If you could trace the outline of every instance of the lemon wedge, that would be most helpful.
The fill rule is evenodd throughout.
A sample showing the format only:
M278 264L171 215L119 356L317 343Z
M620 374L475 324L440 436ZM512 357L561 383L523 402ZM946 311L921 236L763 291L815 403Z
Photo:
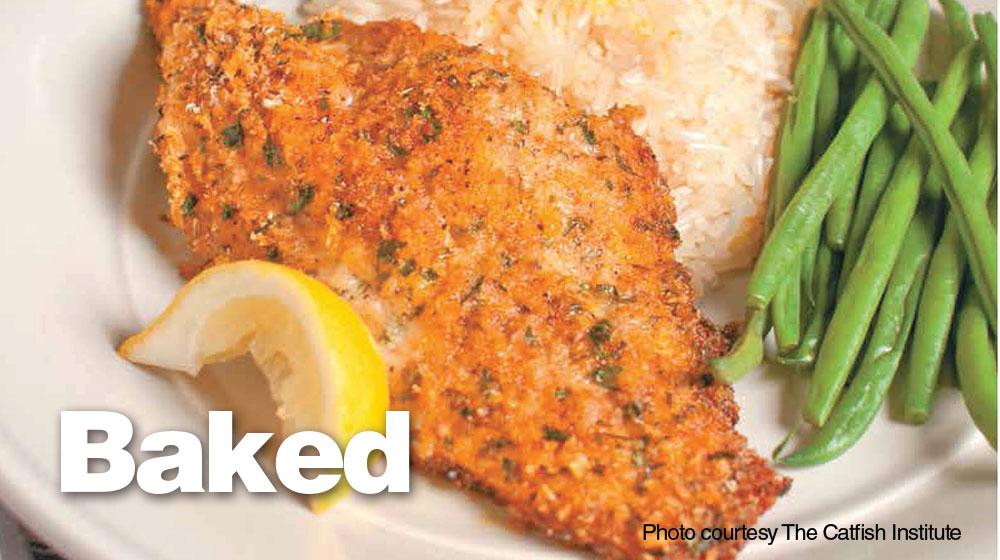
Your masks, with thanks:
M121 344L117 352L129 361L197 375L202 366L249 354L267 379L286 436L302 430L321 430L343 447L355 434L370 429L384 434L386 412L389 400L386 370L369 332L347 303L320 282L293 268L262 261L242 261L210 267L188 282L153 323ZM311 497L310 508L320 512L334 502L346 484L338 484L332 491Z

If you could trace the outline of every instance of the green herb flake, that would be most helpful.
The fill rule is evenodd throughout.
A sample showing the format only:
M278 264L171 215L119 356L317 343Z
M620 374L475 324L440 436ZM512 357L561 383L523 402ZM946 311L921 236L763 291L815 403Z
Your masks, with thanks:
M510 446L511 443L510 440L501 437L501 438L490 439L484 447L484 451L492 453Z
M200 43L204 44L207 42L206 33L206 24L201 22L196 28L196 32Z
M617 303L627 303L635 300L633 295L622 296L617 289L617 287L611 284L597 284L595 287L595 291L607 297Z
M403 147L391 142L387 143L387 147L392 154L396 157L404 157L409 154L408 150Z
M515 472L517 467L517 463L513 460L507 457L503 457L501 463L505 478L509 480L513 476Z
M432 108L428 105L424 104L413 104L403 109L403 114L404 122L409 123L413 117L419 115L431 127L431 131L423 133L422 138L425 143L432 143L440 134L443 127Z
M469 288L463 295L460 300L461 303L465 303L465 302L474 297L480 292L484 279L485 278L481 275L474 280L472 284Z
M727 460L731 460L735 459L737 455L733 452L728 450L723 449L723 450L716 451L708 454L706 457L709 461Z
M470 408L466 406L467 407L462 407L459 412L462 417L466 419L471 419L474 415L474 411Z
M348 202L338 202L336 205L336 210L335 214L337 219L341 221L345 221L353 216L355 212L355 206Z
M616 153L614 157L617 165L623 171L630 175L635 175L636 173L626 160L620 153Z
M267 166L273 168L284 163L284 161L281 149L273 140L269 135L263 146L263 154L264 160Z
M310 40L319 40L323 38L324 33L322 21L313 21L302 26L302 35Z
M266 255L267 259L273 262L279 262L281 259L280 250L275 246L269 246L266 251Z
M423 141L426 143L430 143L437 139L441 132L443 127L440 121L436 117L432 116L428 120L432 128L431 133L425 133L423 136Z
M622 409L624 415L628 418L637 419L641 418L642 412L642 407L640 403L636 401L632 401L625 404Z
M341 34L342 30L342 23L339 21L332 21L327 29L326 33L324 38L334 40L339 38Z
M500 385L492 376L488 369L484 369L480 375L480 391L485 397L490 397L500 393Z
M181 205L181 211L182 215L189 215L193 211L199 200L197 196L193 194L189 193L184 199Z
M604 365L594 370L592 374L595 382L603 387L610 389L616 389L615 381L617 377L621 372L623 368L618 365Z
M543 439L547 441L564 442L569 439L569 435L564 432L548 426L544 426L542 430Z
M635 449L632 454L632 462L634 466L639 467L643 467L645 464L645 457L643 449Z
M510 123L516 131L521 134L526 134L528 131L528 127L525 121L521 120L514 120Z
M377 251L377 257L378 261L388 264L395 264L397 261L397 252L406 245L401 241L393 239L381 241Z
M565 388L559 388L554 391L555 398L559 400L563 400L567 398L570 392Z
M425 308L425 304L419 304L414 306L411 311L404 316L408 319L413 319L417 317L422 314Z
M235 207L229 204L224 204L222 212L222 220L228 220L232 218L236 211Z
M585 219L578 217L573 217L568 220L567 224L564 229L563 235L567 235L577 229L584 231L589 227L589 223Z
M614 285L601 283L596 285L595 289L599 292L614 297L612 298L617 298L618 294L617 289Z
M597 140L596 135L590 127L586 117L581 117L577 122L577 124L580 128L586 142L591 145L597 145Z
M244 133L242 125L240 121L237 122L226 127L221 131L220 137L222 142L226 147L233 148L238 148L243 145L244 137Z
M399 267L399 272L402 276L406 277L413 273L416 267L416 263L414 259L408 259Z
M595 346L600 346L608 342L611 338L612 328L610 324L607 320L601 320L594 324L588 331L587 335L591 342Z
M425 268L421 273L422 278L427 281L430 282L436 281L440 276L436 271L431 268Z
M534 333L530 326L525 329L524 334L524 339L529 345L536 346L540 344L540 342Z
M294 215L300 212L309 204L313 201L315 194L315 187L312 185L303 185L298 188L296 198L289 210L290 214Z

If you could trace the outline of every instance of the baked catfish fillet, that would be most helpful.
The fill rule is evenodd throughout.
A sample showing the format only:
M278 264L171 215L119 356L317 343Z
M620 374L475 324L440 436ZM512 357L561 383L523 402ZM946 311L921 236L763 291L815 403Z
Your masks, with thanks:
M716 383L707 372L706 359L727 343L696 311L687 273L673 256L678 239L670 193L659 176L651 149L629 129L627 109L602 117L586 115L498 57L400 21L357 25L328 16L301 26L287 25L279 14L223 0L149 0L149 20L160 44L159 122L153 143L167 177L171 221L185 233L193 256L188 272L219 262L256 258L282 262L318 276L351 301L379 342L390 368L392 407L411 411L413 465L504 504L512 521L569 545L589 548L606 557L730 558L742 543L643 540L643 526L730 527L753 523L788 486L733 428L739 412L729 387Z

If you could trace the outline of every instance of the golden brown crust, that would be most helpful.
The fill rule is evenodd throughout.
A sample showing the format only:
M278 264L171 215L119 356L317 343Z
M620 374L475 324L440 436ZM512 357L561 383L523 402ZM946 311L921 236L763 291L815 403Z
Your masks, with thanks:
M787 486L733 429L738 413L730 388L714 383L706 373L706 358L727 343L696 311L687 273L675 260L674 209L649 147L629 130L627 110L607 118L584 115L499 58L399 21L358 26L327 18L301 28L285 24L279 15L221 0L149 0L151 25L161 42L161 114L154 145L167 176L172 221L185 232L193 254L192 269L233 259L272 258L322 277L353 301L389 358L393 407L411 410L413 463L506 504L513 519L565 543L590 548L609 558L668 553L675 558L733 556L740 543L667 543L641 540L642 522L699 527L751 524Z

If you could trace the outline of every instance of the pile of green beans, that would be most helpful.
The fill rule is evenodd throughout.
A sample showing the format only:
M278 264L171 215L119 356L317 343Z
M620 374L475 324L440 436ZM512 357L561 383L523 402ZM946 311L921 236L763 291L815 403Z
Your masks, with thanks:
M928 28L930 9L927 0L824 0L810 18L793 75L793 90L779 139L766 222L767 237L747 287L745 327L728 354L712 361L717 378L734 382L765 360L764 339L773 328L778 362L812 373L802 417L815 428L794 451L776 459L788 466L816 465L840 456L859 440L882 407L894 380L902 386L904 420L921 424L929 417L941 370L953 359L963 397L974 422L996 449L997 389L996 334L997 276L997 229L992 221L997 161L997 44L995 19L989 13L970 17L958 0L940 0L954 50L947 70L938 80L920 83L913 70Z

